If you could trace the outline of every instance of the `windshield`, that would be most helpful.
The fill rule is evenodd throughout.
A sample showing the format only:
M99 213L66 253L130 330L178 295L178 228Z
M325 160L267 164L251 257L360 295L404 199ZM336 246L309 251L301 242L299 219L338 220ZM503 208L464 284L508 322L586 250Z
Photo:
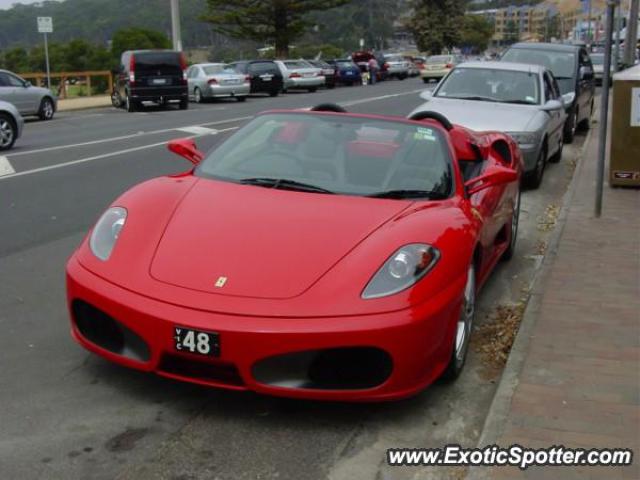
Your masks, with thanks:
M220 64L221 65L212 65L203 67L204 72L208 75L220 74L221 73L235 74L237 73L233 68L228 65L224 65Z
M196 175L227 181L274 187L297 184L312 188L314 192L347 194L367 196L408 190L408 197L416 198L415 192L429 192L422 197L431 198L447 198L452 190L452 175L448 144L439 130L410 124L337 115L293 113L260 115L236 133L210 154L197 168ZM399 195L388 198L404 198Z
M299 69L308 68L311 66L305 62L301 61L286 61L284 62L283 62L286 68L290 70L293 69Z
M427 59L427 63L430 64L441 64L452 63L453 58L450 56L432 56Z
M385 57L386 61L393 62L403 62L404 60L404 58L400 56L389 56Z
M593 65L603 65L604 63L604 54L593 54L592 53L591 58Z
M513 48L505 53L501 60L509 62L540 65L545 67L551 71L557 79L570 78L574 78L576 61L576 54L573 52L566 52L546 50L540 50Z
M345 68L350 68L355 66L353 62L349 61L337 61L336 64L337 66Z
M435 93L435 97L441 97L489 101L505 103L540 104L539 78L537 74L525 72L484 68L463 68L455 68Z

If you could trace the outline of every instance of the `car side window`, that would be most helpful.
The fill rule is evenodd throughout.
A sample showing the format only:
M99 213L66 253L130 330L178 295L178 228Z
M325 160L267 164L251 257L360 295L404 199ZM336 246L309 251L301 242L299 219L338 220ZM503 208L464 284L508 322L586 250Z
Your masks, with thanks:
M14 76L15 75L6 74L7 79L8 83L8 86L17 87L22 87L24 86L24 82L20 79L19 78Z
M553 88L553 86L550 80L549 75L545 72L543 76L544 80L544 91L545 101L548 101L557 98Z
M198 77L200 72L198 67L191 67L188 72L188 78L196 78Z
M0 72L0 87L8 87L10 86L8 78L8 75L5 73Z
M552 88L554 92L555 96L555 98L560 99L562 95L559 86L555 77L552 73L548 72L547 72L551 81Z

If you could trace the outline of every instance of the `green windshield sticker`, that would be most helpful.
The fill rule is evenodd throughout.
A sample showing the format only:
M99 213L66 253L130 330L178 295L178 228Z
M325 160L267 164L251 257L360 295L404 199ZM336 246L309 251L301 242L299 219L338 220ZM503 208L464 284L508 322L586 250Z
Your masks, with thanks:
M416 132L415 134L414 132L414 140L436 141L436 138L432 129L419 127Z

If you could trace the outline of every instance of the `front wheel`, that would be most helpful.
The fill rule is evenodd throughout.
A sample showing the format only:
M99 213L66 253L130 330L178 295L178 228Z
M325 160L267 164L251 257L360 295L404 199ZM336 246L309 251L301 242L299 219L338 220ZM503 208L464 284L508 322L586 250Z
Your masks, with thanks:
M119 109L123 107L123 101L118 92L114 90L111 95L112 106Z
M234 97L236 98L238 102L245 102L247 97L245 96L236 96L238 97Z
M567 144L571 144L574 140L577 128L578 123L579 113L577 107L574 110L566 121L564 132L564 142Z
M442 380L448 382L453 381L458 378L463 369L466 359L468 351L470 338L475 317L476 289L476 277L474 265L472 264L468 267L467 279L464 290L460 314L456 326L451 357L445 370L441 377Z
M311 93L315 93L317 91L317 87L310 87L309 89L308 87L308 92Z
M131 113L136 111L136 104L130 97L128 93L125 99L125 108L127 112Z
M194 101L197 103L202 103L203 101L202 93L200 89L201 88L196 87L194 90Z
M430 79L428 78L422 78L423 83L428 84L430 83Z
M42 99L38 114L39 118L44 121L50 120L53 118L55 111L53 102L50 98L46 97Z
M277 97L279 94L280 93L276 90L273 90L268 94L272 97Z
M527 173L525 177L525 186L530 189L538 189L541 185L544 174L544 171L546 167L547 153L547 149L545 145L541 150L537 159L535 167L533 171Z
M17 136L17 128L14 123L11 117L4 113L0 113L0 150L7 150L11 148L14 144L16 140Z

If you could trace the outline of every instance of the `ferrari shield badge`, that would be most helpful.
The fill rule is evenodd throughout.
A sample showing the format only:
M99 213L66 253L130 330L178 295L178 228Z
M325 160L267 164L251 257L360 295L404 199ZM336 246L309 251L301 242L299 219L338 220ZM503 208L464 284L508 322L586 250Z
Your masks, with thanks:
M227 281L227 277L223 276L220 276L215 283L215 287L218 288L223 288L225 285Z

